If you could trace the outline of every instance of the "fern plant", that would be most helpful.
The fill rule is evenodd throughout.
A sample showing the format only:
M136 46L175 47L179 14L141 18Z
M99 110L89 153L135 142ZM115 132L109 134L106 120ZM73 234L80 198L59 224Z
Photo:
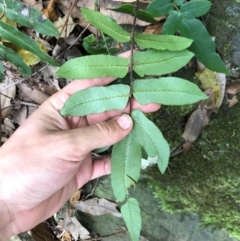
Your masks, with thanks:
M101 31L119 42L129 42L134 40L143 50L132 54L130 59L117 56L101 55L103 54L82 57L70 60L63 64L55 75L71 79L81 79L101 77L113 77L120 78L119 80L127 75L130 68L140 77L134 80L130 78L129 84L118 83L107 86L97 86L88 88L77 92L68 99L60 113L65 116L84 116L90 114L113 110L121 110L125 108L131 97L134 97L140 104L157 103L165 105L184 105L193 103L208 98L196 85L186 80L177 77L145 78L139 78L146 76L156 76L168 74L176 71L186 65L194 55L191 51L186 49L194 42L190 39L171 35L145 35L138 33L130 33L121 28L117 23L100 13L89 9L82 8L81 10L84 18L90 23ZM122 204L121 211L130 234L133 241L139 240L141 225L141 220L140 209L137 200L129 197L128 187L134 186L140 177L142 150L143 148L149 157L157 157L157 162L160 172L163 174L167 167L170 153L169 145L156 125L144 115L140 109L132 110L130 114L134 122L134 126L132 131L128 136L118 143L113 146L111 168L111 179L113 191L116 198Z
M55 60L43 52L38 44L32 38L21 32L15 27L8 23L8 21L3 21L4 17L15 22L27 27L32 27L39 33L49 36L55 36L59 34L57 30L50 20L49 20L37 10L26 5L18 1L8 0L0 0L0 34L1 38L0 47L0 58L6 61L13 63L18 68L23 76L28 76L32 73L31 69L24 61L21 55L20 55L10 48L4 45L4 42L9 42L21 48L30 52L38 57L42 61L48 62L52 65L57 66L59 65ZM0 76L2 80L4 77L4 68L2 62L0 62Z

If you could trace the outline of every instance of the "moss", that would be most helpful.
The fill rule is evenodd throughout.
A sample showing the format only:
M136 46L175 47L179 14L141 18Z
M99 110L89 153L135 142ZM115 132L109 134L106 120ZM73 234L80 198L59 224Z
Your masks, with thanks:
M166 210L173 212L187 212L198 213L202 218L202 225L210 225L214 228L219 228L227 230L234 236L240 237L240 163L239 159L240 145L240 135L238 135L238 131L240 123L240 104L230 108L225 108L220 111L211 122L209 126L187 154L181 154L170 159L169 169L164 175L160 175L156 166L148 170L151 178L150 185L154 190L156 196L162 200L162 207ZM172 146L176 145L180 140L180 133L182 133L184 117L185 112L181 115L176 114L182 112L181 108L176 109L171 107L157 113L157 123ZM155 120L156 116L151 116Z

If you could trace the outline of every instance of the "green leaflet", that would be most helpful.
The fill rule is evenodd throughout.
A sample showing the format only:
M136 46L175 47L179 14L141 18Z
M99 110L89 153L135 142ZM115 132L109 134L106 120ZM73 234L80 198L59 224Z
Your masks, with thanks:
M130 40L130 33L124 30L115 22L108 17L99 12L84 8L81 8L81 13L82 11L83 16L87 21L98 29L111 37L116 40L120 42L129 42Z
M144 105L150 103L157 103L165 105L182 105L191 104L199 101L200 100L208 98L196 85L186 80L180 78L174 77L165 77L158 79L149 79L145 80L143 79L134 81L132 86L133 94L136 99L140 104Z
M5 13L7 18L11 20L15 21L20 24L27 27L32 27L38 32L44 35L51 36L55 36L59 34L58 30L56 28L52 22L43 15L39 11L24 4L19 1L7 0L0 0L0 14L1 14Z
M122 78L127 74L128 70L129 63L129 59L121 57L114 56L100 55L95 56L88 56L72 59L64 63L56 73L56 76L72 79L76 79L76 78L80 79L104 77L117 77Z
M174 9L174 5L171 0L154 0L148 5L146 11L150 13L153 17L157 17L162 16L169 14L169 12L173 10Z
M172 35L176 33L180 28L182 20L182 17L179 11L174 11L176 10L172 11L171 11L163 26L162 33L163 34L167 34Z
M159 50L167 50L178 51L183 50L187 48L191 45L193 41L191 39L187 39L187 38L169 35L164 35L144 34L135 34L134 38L137 44L145 48L151 48Z
M23 76L28 76L32 74L32 71L30 67L26 65L21 56L15 52L11 49L4 46L5 45L0 44L0 54L1 58L12 63L17 67L18 67L20 71Z
M108 52L107 51L106 47L98 46L95 47L94 45L94 47L87 43L88 42L83 42L83 46L86 51L91 54L97 54L95 55L99 54L103 54Z
M79 91L75 93L67 100L62 109L60 113L65 116L84 116L89 114L100 113L105 111L114 110L119 110L124 108L127 104L130 94L130 87L126 85L119 84L117 85L113 85L105 87L100 86L96 86L92 87Z
M142 77L145 75L162 75L174 72L178 70L187 64L193 56L193 53L187 50L177 51L168 51L146 50L148 51L140 52L135 52L133 55L133 69L138 75Z
M183 0L174 0L174 2L176 5L180 5L185 1Z
M215 51L215 45L212 39L208 33L202 22L196 19L186 19L186 18L182 21L180 29L180 34L183 36L194 40L193 44L191 45L190 50L195 53L196 57L208 68L214 71L223 73L230 74L230 73L220 58Z
M211 6L211 2L207 0L196 0L192 1L182 4L180 8L180 12L183 14L184 18L192 18L199 17L207 13L209 10Z
M125 4L121 5L121 6L117 8L111 9L112 10L116 12L119 12L133 15L134 17L135 11L135 6L131 4ZM159 22L155 20L150 13L144 11L140 9L139 9L137 14L137 18L144 21L151 23L156 24Z
M4 67L1 61L0 63L0 83L1 83L5 76L4 71Z
M123 216L124 222L125 220L126 225L131 237L132 241L139 241L141 228L142 224L141 215L139 205L136 199L132 198L131 198L127 200L127 201L121 208L121 212Z
M157 161L159 169L161 173L164 173L167 167L170 154L170 149L168 144L164 138L161 132L156 125L145 116L139 109L132 111L131 115L134 121L134 127L133 131L142 147L144 148L147 153L149 157L154 157L158 156L158 161Z
M55 66L59 66L59 64L52 58L46 54L42 51L37 43L32 39L26 35L22 33L12 26L8 24L7 24L0 20L0 35L1 35L3 39L7 40L19 47L23 49L27 50L32 53L39 57L39 58L41 61L45 61Z
M124 201L128 194L128 188L131 186L135 186L135 184L138 180L140 176L141 164L141 147L134 134L131 132L128 136L113 146L112 154L111 159L111 180L113 191L115 196L118 201Z

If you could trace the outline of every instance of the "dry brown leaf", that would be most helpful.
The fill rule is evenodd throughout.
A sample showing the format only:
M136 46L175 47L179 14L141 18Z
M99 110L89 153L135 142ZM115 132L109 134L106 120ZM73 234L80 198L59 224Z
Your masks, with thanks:
M238 103L238 100L236 95L234 95L231 99L227 99L227 104L228 102L229 107L231 107Z
M61 240L62 241L71 241L72 240L71 236L69 232L65 232L62 237Z
M66 212L66 216L64 220L65 226L63 228L64 230L69 232L71 234L75 241L80 237L82 240L90 238L88 230L82 226L78 220L77 221L76 217L69 217L67 213Z
M15 83L14 82L11 77L9 77L6 75L4 80L3 83L0 83L0 91L3 94L0 94L0 100L1 116L3 119L7 117L11 112L12 111L12 107L11 100L15 98L16 92L16 87L14 84L13 86L2 91L1 90L10 85L11 84Z
M156 24L147 26L144 32L144 34L160 34L162 30L163 24L164 23L158 23L160 24Z
M199 107L192 113L187 122L184 132L182 136L185 140L185 142L183 145L183 151L186 153L191 147L193 142L195 142L201 133L204 128L208 125L209 121L209 119L207 115L207 110L199 104Z
M226 93L234 95L238 94L240 91L240 82L233 82L235 83L231 83L227 84L226 89Z
M32 0L23 0L23 1L25 4L38 10L41 11L42 7L42 1Z
M5 118L3 122L2 129L2 131L6 134L4 135L10 136L12 135L15 129L15 127L10 119L6 118Z
M27 106L24 105L22 106L18 109L17 110L13 110L12 114L12 118L13 122L18 124L21 125L27 118L28 111Z
M59 33L61 33L61 36L58 38L67 38L70 34L74 28L76 24L77 23L73 22L73 19L70 15L69 19L67 15L66 14L63 18L59 17L57 21L54 24L57 29L58 29ZM65 24L66 22L67 20L67 24Z
M118 24L132 24L133 22L133 18L132 16L128 14L119 13L109 10L112 8L116 8L120 6L122 4L119 2L115 2L111 0L102 0L100 1L99 2L100 12L115 19ZM84 0L78 0L77 4L73 8L71 15L73 19L78 19L78 22L84 29L88 24L84 19L82 16L79 8L81 7L85 7L90 9L94 9L95 8L94 3L94 1ZM61 11L66 15L69 13L69 10L72 4L73 0L60 0L58 6ZM150 24L143 21L137 19L136 25L142 26L146 26ZM146 8L146 4L141 2L140 6L141 10ZM89 27L89 30L95 34L96 34L96 29L92 27Z
M53 22L57 20L58 20L58 16L56 12L56 6L55 8L56 2L56 0L50 0L46 8L41 11L42 13L43 14Z
M25 83L19 83L17 86L19 90L19 95L26 101L33 102L38 104L42 104L49 96L40 90L40 88L35 84L31 85L24 82Z
M69 201L70 201L70 204L71 208L74 208L72 209L76 208L76 205L80 199L82 190L79 190L75 192L71 197Z
M116 209L117 205L118 204L114 203L102 198L94 198L84 201L86 202L81 201L76 204L76 208L81 211L85 213L87 213L96 216L107 214L112 214L113 216L120 217L122 216L120 212Z
M52 230L48 224L47 222L43 222L41 223L32 229L31 228L30 235L35 241L46 241L44 240L51 241L56 241L54 234Z

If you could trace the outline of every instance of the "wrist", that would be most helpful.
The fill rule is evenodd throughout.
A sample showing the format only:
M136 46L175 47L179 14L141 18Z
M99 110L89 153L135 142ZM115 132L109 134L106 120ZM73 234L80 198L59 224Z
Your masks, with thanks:
M12 214L6 206L5 204L0 201L0 241L5 241L9 239L10 237L14 235L12 231L12 225L14 218Z

